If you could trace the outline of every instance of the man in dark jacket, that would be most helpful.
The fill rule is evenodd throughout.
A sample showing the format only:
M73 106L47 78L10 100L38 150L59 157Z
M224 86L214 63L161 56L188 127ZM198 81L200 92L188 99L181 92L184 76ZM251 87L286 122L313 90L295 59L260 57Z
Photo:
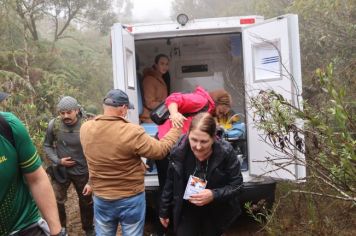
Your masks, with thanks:
M46 134L44 144L44 149L48 157L53 163L53 168L52 183L55 193L62 227L66 227L66 221L65 202L67 199L67 191L71 183L73 183L79 199L80 212L83 230L86 232L86 235L94 235L93 220L93 206L91 194L91 187L87 184L89 177L87 164L80 141L79 133L83 120L80 114L80 106L75 98L69 96L65 96L60 101L57 106L59 117L52 119L49 123Z

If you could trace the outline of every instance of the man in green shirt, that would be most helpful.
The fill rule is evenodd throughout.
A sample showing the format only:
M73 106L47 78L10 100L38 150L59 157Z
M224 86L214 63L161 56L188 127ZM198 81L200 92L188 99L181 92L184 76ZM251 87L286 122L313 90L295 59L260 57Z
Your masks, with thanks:
M61 228L54 193L48 178L41 165L41 160L36 150L24 125L16 116L11 113L5 112L0 112L1 125L0 144L0 236L11 235L61 235ZM0 92L0 102L7 98L8 94ZM11 134L11 138L6 137L4 130Z

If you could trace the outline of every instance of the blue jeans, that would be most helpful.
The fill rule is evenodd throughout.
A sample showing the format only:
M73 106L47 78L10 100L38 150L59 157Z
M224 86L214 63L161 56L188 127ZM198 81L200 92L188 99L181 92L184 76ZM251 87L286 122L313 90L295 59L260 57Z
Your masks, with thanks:
M145 192L139 194L132 197L125 198L117 200L108 200L95 196L93 197L94 203L94 207L95 229L97 236L115 236L117 229L119 223L121 226L122 232L122 236L142 236L143 234L145 219L146 204L145 199Z

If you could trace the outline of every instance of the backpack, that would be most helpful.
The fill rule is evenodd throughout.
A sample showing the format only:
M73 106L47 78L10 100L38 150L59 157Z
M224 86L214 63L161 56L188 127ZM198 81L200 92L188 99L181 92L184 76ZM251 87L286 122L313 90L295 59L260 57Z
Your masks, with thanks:
M48 126L49 131L53 134L54 138L54 142L57 142L58 138L58 133L59 133L62 121L60 116L57 116L49 121ZM81 108L79 115L80 120L81 124L89 120L87 114L86 116L86 112L82 109Z
M15 138L14 140L12 129L10 125L0 113L0 135L1 135L5 138L12 144L14 148L16 147L15 144Z

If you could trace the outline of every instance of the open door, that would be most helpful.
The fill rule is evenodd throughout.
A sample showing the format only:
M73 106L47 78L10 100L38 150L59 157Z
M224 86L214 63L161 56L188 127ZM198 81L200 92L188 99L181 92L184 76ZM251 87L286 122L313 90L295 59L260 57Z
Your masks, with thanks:
M136 78L136 71L134 38L132 34L126 30L124 26L120 24L115 24L112 28L111 33L112 51L113 65L114 89L120 89L126 92L129 97L130 101L135 105L135 109L129 110L128 115L128 119L133 123L139 124L138 111L138 99L137 92L138 84Z
M247 130L249 169L251 175L260 175L269 176L278 179L284 179L295 180L305 177L305 167L293 162L282 169L271 163L266 161L266 157L284 156L275 150L269 145L265 143L263 139L266 135L255 127L252 113L249 103L249 98L257 95L260 90L264 90L271 89L281 94L295 105L300 102L301 88L301 74L300 57L299 38L298 19L297 15L287 15L268 20L259 24L254 25L244 28L242 32L244 69L247 115ZM287 160L285 158L281 163Z

